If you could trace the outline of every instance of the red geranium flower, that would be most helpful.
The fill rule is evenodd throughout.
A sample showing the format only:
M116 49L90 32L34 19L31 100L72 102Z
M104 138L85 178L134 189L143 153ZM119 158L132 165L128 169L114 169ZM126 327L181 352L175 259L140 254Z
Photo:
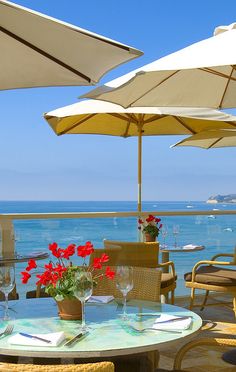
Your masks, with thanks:
M89 241L83 246L78 246L77 248L78 256L85 258L87 256L91 255L94 251L93 245L92 245L90 241Z
M64 249L59 247L56 242L49 244L49 249L54 257L49 261L49 263L43 265L43 272L36 275L37 279L36 284L45 286L46 293L48 293L58 301L60 301L64 298L75 298L74 289L78 283L76 274L82 270L91 272L93 281L100 280L105 276L111 279L114 277L115 273L107 266L105 273L99 271L104 263L106 263L109 259L108 255L104 253L101 256L94 259L92 264L88 266L85 261L86 257L90 255L94 252L94 248L91 242L89 241L82 245L76 248L76 244L70 244ZM36 268L37 266L35 260L29 260L26 270L22 272L22 283L26 284L31 276L28 271ZM76 264L72 264L70 258L77 253L80 259ZM83 258L83 262L81 266L81 256ZM57 258L55 263L54 256Z
M112 279L114 278L115 274L115 272L111 270L109 266L106 267L105 275L107 278Z
M23 284L27 284L28 281L31 276L28 272L21 272L22 276L21 280Z
M35 260L34 259L30 259L28 262L28 266L26 267L26 271L29 271L35 268L37 268L37 265Z

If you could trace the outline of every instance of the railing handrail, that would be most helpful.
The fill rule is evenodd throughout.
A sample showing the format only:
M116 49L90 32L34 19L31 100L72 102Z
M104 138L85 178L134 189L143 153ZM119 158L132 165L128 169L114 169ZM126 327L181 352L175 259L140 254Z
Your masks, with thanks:
M0 222L7 219L11 220L28 219L44 219L67 218L100 218L123 217L132 217L145 216L149 214L160 216L180 216L203 215L232 215L236 214L236 210L223 210L225 211L219 210L215 211L211 210L196 210L192 211L146 211L140 212L136 211L120 212L68 212L44 213L0 213Z

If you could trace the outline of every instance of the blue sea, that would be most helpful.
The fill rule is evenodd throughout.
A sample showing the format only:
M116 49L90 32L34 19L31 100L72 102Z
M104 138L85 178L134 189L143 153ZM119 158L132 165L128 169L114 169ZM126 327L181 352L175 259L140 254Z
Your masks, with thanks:
M179 216L161 217L162 221L168 228L168 234L166 238L166 244L170 247L174 245L173 224L179 224L179 232L177 242L178 246L190 244L206 246L204 250L196 252L174 252L170 254L170 259L174 261L178 277L178 283L176 295L182 295L187 294L189 290L185 288L183 277L184 273L190 270L197 261L211 258L215 254L221 252L233 252L236 245L236 215L230 215L212 216L212 209L227 210L236 210L236 204L208 204L204 202L188 201L184 202L166 201L149 201L143 203L143 211L186 211L209 210L209 216ZM82 219L60 219L14 220L16 252L20 254L26 254L33 251L47 251L49 242L56 242L65 248L69 243L82 244L89 240L98 248L103 247L103 239L137 241L137 218L130 217L128 218L104 218ZM137 205L135 201L92 201L64 201L43 202L23 201L1 201L0 206L1 213L42 213L65 212L104 212L137 211ZM17 290L23 298L27 290L35 288L35 280L26 286L20 283L20 273L25 267L25 263L17 263L16 269ZM163 238L160 233L158 240L163 244ZM43 267L44 261L37 261Z

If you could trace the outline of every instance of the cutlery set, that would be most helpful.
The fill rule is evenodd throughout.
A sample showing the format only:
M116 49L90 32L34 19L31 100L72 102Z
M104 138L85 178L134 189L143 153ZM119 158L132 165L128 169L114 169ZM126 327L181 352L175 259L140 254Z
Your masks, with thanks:
M130 328L134 331L140 333L142 333L146 331L159 331L171 333L182 333L182 331L180 330L171 330L159 328L146 327L141 329L137 328L132 325L129 324L129 328ZM80 340L81 340L88 335L88 332L85 333L81 332L80 333L73 337L65 343L64 342L63 346L70 347ZM158 324L170 323L191 318L193 318L190 316L176 316L176 318L174 318L167 320L162 321L157 323ZM39 340L46 343L51 343L51 341L45 338L40 337L25 333L21 332L19 332L20 335L26 337L34 339ZM4 331L0 333L0 338L7 336L11 334L12 334L14 326L12 324L8 324ZM157 318L161 316L160 314L154 313L137 313L136 316L141 317L149 316L153 316Z
M11 324L9 324L4 331L0 333L0 337L5 336L3 337L10 335L12 333L14 326Z

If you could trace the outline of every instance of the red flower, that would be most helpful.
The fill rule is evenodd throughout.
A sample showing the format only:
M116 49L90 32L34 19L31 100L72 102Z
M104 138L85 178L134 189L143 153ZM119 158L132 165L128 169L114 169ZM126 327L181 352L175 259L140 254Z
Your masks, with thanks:
M110 279L113 279L115 275L115 272L111 270L109 266L108 265L105 272L105 276Z
M77 249L78 256L85 258L86 256L91 255L94 251L93 245L89 241L83 246L78 246Z
M28 272L21 272L22 276L21 280L23 284L27 284L28 281L31 276Z
M93 263L92 265L94 269L101 269L102 268L101 259L99 258L94 258Z
M49 270L49 271L53 270L53 265L51 261L49 264L46 264L44 265L45 269Z
M109 261L109 256L107 254L103 253L101 256L100 261L101 259L101 263L104 263Z
M143 224L143 220L142 219L138 219L138 223L141 224Z
M35 268L37 268L37 265L35 260L34 259L30 259L28 262L28 266L26 267L26 271L29 271Z
M155 217L153 215L149 215L146 219L147 222L150 222L155 221Z
M61 254L62 258L64 258L69 259L73 254L74 256L75 250L76 245L74 244L70 244L66 249L62 250L61 249Z
M59 248L58 247L57 243L53 242L55 243L49 244L49 251L50 249L52 253L56 258L60 258L61 256L61 251L63 251Z

